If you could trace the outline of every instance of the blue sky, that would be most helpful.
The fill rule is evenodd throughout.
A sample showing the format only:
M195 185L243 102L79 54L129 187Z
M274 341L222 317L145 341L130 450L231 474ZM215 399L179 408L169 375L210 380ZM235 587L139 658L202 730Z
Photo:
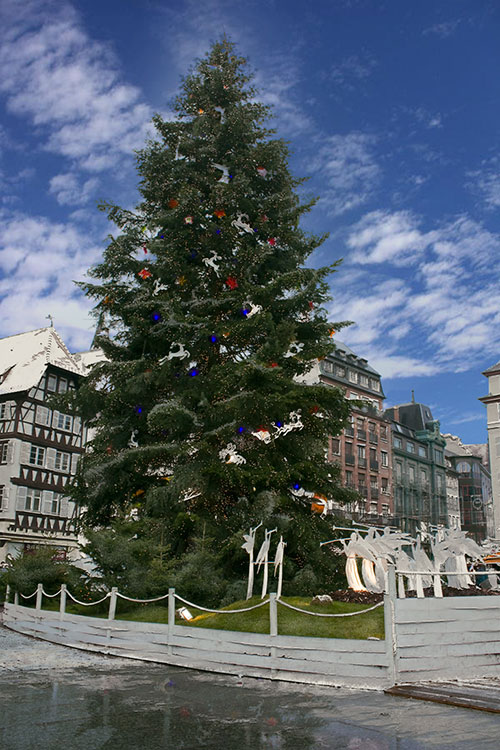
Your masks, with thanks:
M443 431L461 435L465 442L486 442L485 412L477 398L486 393L486 380L480 372L500 359L500 89L500 5L494 0L316 0L310 3L282 0L3 0L0 11L0 176L1 194L0 271L0 337L43 326L49 313L72 350L89 347L93 327L88 304L73 285L100 256L110 227L95 206L103 198L131 208L137 199L133 149L140 148L150 132L149 119L156 110L169 117L169 103L192 62L226 31L254 69L261 100L274 106L276 129L290 144L292 173L311 177L303 191L321 196L318 204L303 222L304 229L331 234L311 261L318 266L344 257L342 268L332 279L332 319L353 319L357 324L343 332L342 339L382 374L388 405L408 401L413 387L417 399L430 405Z

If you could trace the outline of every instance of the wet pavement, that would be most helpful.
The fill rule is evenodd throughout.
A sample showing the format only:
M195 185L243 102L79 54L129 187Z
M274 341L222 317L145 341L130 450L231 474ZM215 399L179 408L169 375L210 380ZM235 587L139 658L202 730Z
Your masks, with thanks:
M49 644L0 628L0 750L122 750L193 749L213 750L306 750L310 748L331 748L337 750L452 750L498 750L500 746L500 719L497 715L389 696L382 693L275 683L263 680L215 675L160 665L101 656Z

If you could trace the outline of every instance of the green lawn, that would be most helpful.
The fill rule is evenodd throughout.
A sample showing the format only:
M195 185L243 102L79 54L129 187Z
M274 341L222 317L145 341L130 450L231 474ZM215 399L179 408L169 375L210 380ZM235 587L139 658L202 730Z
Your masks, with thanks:
M330 618L314 617L291 610L278 604L278 634L285 635L361 639L372 637L384 638L384 617L383 606L364 614L348 617ZM185 627L197 627L258 633L269 633L269 604L249 612L230 614L211 614L189 607L194 619L188 623L176 617L176 623ZM116 619L121 620L144 622L168 623L167 607L149 604L124 607L129 603L119 602ZM285 602L312 612L329 613L346 613L367 610L367 605L337 602L327 605L310 605L310 599L302 597L283 597ZM67 613L91 616L106 617L108 612L103 612L102 607L84 607L68 602ZM238 601L224 608L228 612L233 609L240 609L260 603L260 597L254 597L248 601ZM59 601L43 599L43 609L54 611L59 610Z

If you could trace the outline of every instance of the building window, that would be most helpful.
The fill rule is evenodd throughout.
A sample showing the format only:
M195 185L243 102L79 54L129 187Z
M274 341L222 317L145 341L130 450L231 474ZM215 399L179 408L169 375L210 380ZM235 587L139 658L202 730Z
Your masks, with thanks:
M54 394L57 390L57 377L54 375L49 375L47 379L47 390L50 392L54 392Z
M401 479L402 477L402 464L400 461L396 461L395 467L395 471L397 479Z
M57 414L56 427L59 429L70 431L72 427L72 417L65 414L59 413Z
M423 469L421 469L420 475L420 479L423 486L427 485L427 480L428 482L427 476L427 472Z
M419 446L418 449L418 455L421 457L427 457L427 451L425 447L423 446Z
M376 431L376 427L375 423L371 422L369 422L368 427L370 433L374 434Z
M338 377L345 378L346 376L346 368L342 366L336 366L335 369L335 373Z
M381 451L381 465L385 467L389 466L388 465L388 453L384 451Z
M407 441L406 445L407 451L407 452L411 453L415 453L415 447L414 443Z
M32 445L30 452L29 463L33 465L42 466L44 465L45 452L44 448Z
M364 459L366 458L366 450L364 445L358 445L358 457Z
M360 377L360 384L364 386L368 386L369 382L369 380L367 376L361 374Z
M398 437L394 437L393 442L395 448L402 448L402 440Z
M50 510L51 514L55 515L59 515L60 513L61 503L60 496L58 493L54 493L50 505Z
M68 382L65 378L61 378L59 379L59 383L58 392L61 393L66 393L68 389Z
M353 472L348 470L348 471L345 472L346 485L349 486L353 486Z
M50 425L51 415L50 410L46 407L38 405L36 408L35 418L35 422L42 425L46 426Z
M333 365L331 362L327 361L323 361L322 366L323 371L328 373L332 373L333 371Z
M0 485L0 510L3 510L6 503L6 490L5 485Z
M415 482L415 467L410 465L409 467L408 465L408 474L409 480L412 484L413 483Z
M15 412L15 406L8 402L4 402L0 404L0 419L10 419L13 415L14 410Z
M352 382L357 383L358 381L358 373L354 371L350 370L349 371L349 380Z
M387 439L387 426L385 425L380 425L380 435L383 440Z
M71 455L69 453L59 452L61 451L56 451L54 466L55 470L66 471L69 469Z
M41 491L32 488L28 488L27 491L25 503L25 510L39 512L41 505Z
M388 478L386 477L381 477L381 488L383 492L388 492Z
M470 473L471 471L471 467L470 463L463 461L457 464L456 468L459 473Z
M371 379L371 388L376 391L379 391L380 389L380 385L378 380Z
M372 489L378 489L378 480L377 476L374 476L370 475L370 485Z
M0 465L4 465L8 463L8 451L9 441L0 441Z
M435 459L436 463L440 463L441 464L444 462L443 451L436 449L435 450Z

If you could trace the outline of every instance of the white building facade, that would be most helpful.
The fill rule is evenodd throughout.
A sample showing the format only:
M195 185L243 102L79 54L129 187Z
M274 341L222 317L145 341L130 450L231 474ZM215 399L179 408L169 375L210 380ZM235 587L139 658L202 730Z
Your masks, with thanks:
M486 406L487 412L488 446L489 444L489 460L491 479L494 535L495 540L500 538L500 361L486 370L482 374L488 378L488 395L479 399Z
M54 328L44 328L0 339L0 563L40 545L56 546L62 555L71 553L78 546L75 530L75 504L67 497L67 488L76 472L79 456L83 453L87 437L86 430L79 417L49 408L47 401L51 396L76 388L79 378L85 374L87 362L95 357L95 352L71 355Z

